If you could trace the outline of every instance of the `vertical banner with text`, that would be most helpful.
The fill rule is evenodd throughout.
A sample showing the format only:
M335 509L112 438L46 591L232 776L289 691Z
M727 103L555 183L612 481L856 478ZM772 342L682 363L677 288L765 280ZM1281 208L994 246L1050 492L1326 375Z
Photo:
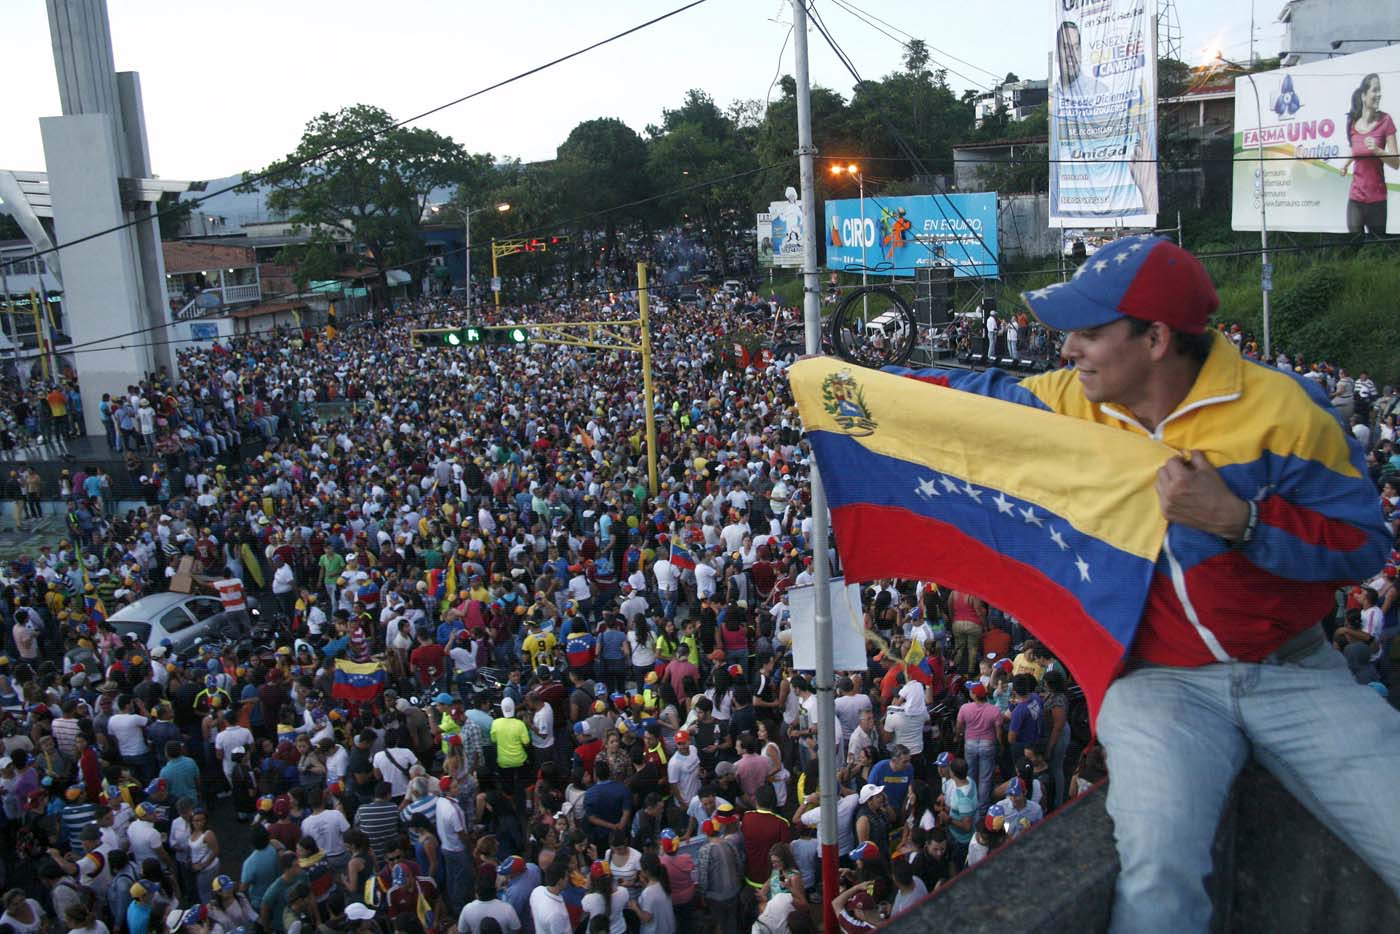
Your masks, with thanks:
M1158 204L1156 160L1156 0L1052 0L1055 30L1049 89L1050 131L1050 225L1056 227L1102 226L1155 227Z

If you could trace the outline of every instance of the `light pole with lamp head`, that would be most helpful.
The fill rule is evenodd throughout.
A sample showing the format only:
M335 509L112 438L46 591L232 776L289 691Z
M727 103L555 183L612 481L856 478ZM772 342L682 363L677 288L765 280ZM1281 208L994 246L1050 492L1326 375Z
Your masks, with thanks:
M1255 98L1258 165L1255 171L1258 179L1261 250L1261 289L1263 344L1263 359L1266 364L1272 365L1271 338L1270 294L1272 287L1272 269L1269 259L1267 217L1267 172L1265 166L1262 112L1262 102L1255 78L1242 65L1224 58L1219 50L1214 50L1214 61L1239 69L1250 84Z
M867 269L866 246L867 238L865 228L864 195L863 173L858 165L853 162L847 165L833 164L830 171L833 176L847 175L855 178L858 184L860 216L861 269L861 282L863 290L867 285ZM863 315L862 326L866 323L864 319L868 314L868 297L863 296Z
M464 281L467 291L467 304L469 316L472 308L473 294L471 284L471 216L488 208L461 208L450 205L435 205L432 210L437 214L445 207L455 212L463 222L465 239L464 250ZM508 212L511 208L510 203L502 202L490 207L500 213Z

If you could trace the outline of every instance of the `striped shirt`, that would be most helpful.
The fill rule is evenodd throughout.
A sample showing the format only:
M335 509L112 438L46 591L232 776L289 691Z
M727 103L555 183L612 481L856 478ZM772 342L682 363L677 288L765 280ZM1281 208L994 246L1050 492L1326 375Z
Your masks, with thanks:
M355 813L354 825L362 830L369 839L377 860L384 860L387 844L401 831L400 814L398 807L391 800L376 800L361 806Z
M62 835L69 851L80 853L84 851L80 838L80 834L83 828L95 820L97 808L96 804L90 803L74 803L63 806L60 816Z
M52 720L50 731L61 754L67 758L72 759L76 758L75 741L80 732L78 719L60 718Z

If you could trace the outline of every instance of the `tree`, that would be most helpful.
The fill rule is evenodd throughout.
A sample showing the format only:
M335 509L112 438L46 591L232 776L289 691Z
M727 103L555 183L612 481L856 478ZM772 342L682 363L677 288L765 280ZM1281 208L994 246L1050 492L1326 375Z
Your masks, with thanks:
M570 214L594 214L604 212L605 239L604 251L608 260L613 257L619 220L643 216L639 207L619 207L644 199L650 193L646 169L648 160L647 145L637 133L617 118L598 118L578 124L558 148L555 169Z
M361 104L317 116L307 124L298 148L260 172L270 190L267 200L268 210L285 213L297 226L327 230L335 227L348 231L382 279L388 268L418 256L422 246L416 232L433 189L462 183L491 163L490 155L470 156L454 141L431 130L398 126L386 110ZM246 174L244 190L252 190L255 184Z
M678 110L664 110L662 124L649 126L648 172L658 190L688 189L663 200L663 207L701 221L701 238L718 254L722 272L729 272L729 255L738 230L752 225L743 206L751 189L747 179L734 177L756 167L753 148L742 145L738 129L730 118L718 108L707 93L692 88ZM696 182L719 179L715 184L697 187Z
M927 75L927 68L930 57L926 41L919 39L911 39L907 46L902 60L907 73L917 76Z

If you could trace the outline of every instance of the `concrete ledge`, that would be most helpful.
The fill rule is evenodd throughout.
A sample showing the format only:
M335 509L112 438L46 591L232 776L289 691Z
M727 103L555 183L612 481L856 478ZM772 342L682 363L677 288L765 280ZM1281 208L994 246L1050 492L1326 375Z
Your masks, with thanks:
M1210 883L1215 905L1212 934L1308 934L1315 931L1344 932L1400 931L1400 902L1372 871L1329 829L1319 822L1268 773L1252 764L1242 773L1233 791L1214 846L1216 872ZM1005 930L1024 932L1106 932L1117 870L1111 821L1105 810L1106 786L1101 784L1056 814L887 925L886 930L903 934ZM1382 793L1376 807L1389 806Z

